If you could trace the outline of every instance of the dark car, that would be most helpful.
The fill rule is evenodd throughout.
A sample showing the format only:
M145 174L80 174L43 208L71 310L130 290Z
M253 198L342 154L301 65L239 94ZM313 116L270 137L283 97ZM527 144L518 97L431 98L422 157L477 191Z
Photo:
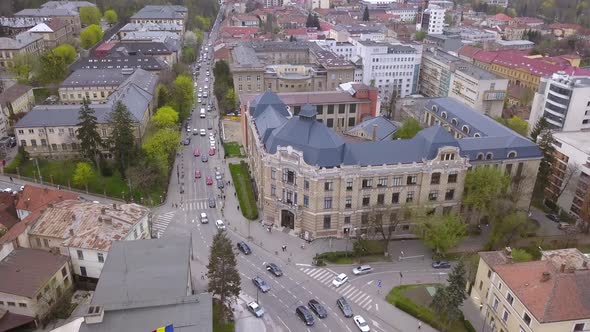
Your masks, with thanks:
M343 297L342 297L337 300L337 305L340 309L344 315L344 316L348 318L353 316L354 315L351 307L348 303L346 299Z
M262 292L265 293L269 291L270 291L270 287L261 277L257 276L256 277L252 279L253 284Z
M202 162L208 162L208 156L205 154L204 153L201 157Z
M555 214L546 214L546 217L554 222L559 223L560 221L559 215Z
M216 207L216 203L215 198L211 197L209 197L208 202L209 208L214 208Z
M268 263L266 266L267 271L271 272L271 273L277 277L279 277L283 275L283 273L282 271L276 264L272 263Z
M451 266L452 265L448 262L444 261L436 261L432 263L432 267L435 268L450 268Z
M238 249L246 255L247 255L251 254L251 250L247 244L243 241L241 241L237 243L237 245Z
M311 326L314 325L314 318L310 311L304 306L298 306L296 309L296 313L299 317L307 326Z
M327 316L327 311L317 300L313 299L308 302L308 304L309 308L320 318L326 318Z
M183 141L183 145L187 146L190 145L191 141L191 138L189 137L187 138Z

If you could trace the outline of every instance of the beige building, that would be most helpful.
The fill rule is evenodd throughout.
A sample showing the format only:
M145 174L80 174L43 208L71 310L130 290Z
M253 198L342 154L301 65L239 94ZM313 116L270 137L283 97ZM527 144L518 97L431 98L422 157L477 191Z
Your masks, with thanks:
M19 84L16 84L4 90L0 95L0 137L6 136L12 132L12 127L15 115L25 113L31 110L35 103L35 99L33 93L33 87Z
M587 301L588 288L590 284L590 276L588 268L589 259L577 249L567 249L542 251L542 260L519 263L512 261L510 247L503 251L489 252L481 252L476 278L469 299L479 306L484 320L484 331L525 332L575 332L588 331L590 327L590 306Z
M405 213L407 207L424 207L429 214L457 213L463 192L464 180L469 167L480 162L479 155L494 152L494 162L499 164L502 160L513 159L521 152L520 159L541 159L541 153L535 144L511 132L499 130L497 122L477 113L451 98L432 99L427 105L428 109L450 110L463 109L464 113L454 113L486 127L481 129L480 136L458 138L453 136L451 128L435 124L407 140L361 141L346 141L323 123L317 121L317 110L308 103L295 117L277 95L269 91L249 103L245 116L244 142L265 223L279 225L306 237L335 237L356 236L364 233L373 234L383 225L396 235L410 232L411 224ZM506 147L503 141L492 148L498 137L487 139L481 136L501 134L513 138L512 147ZM492 143L479 146L479 139Z
M92 103L105 103L110 95L124 82L129 79L134 80L133 75L137 75L144 74L141 72L135 73L134 68L127 68L123 69L104 69L100 70L90 69L78 69L72 73L61 83L58 91L62 104L81 104L85 98Z
M31 29L29 31L35 34L42 36L45 44L45 48L50 49L54 48L66 42L70 36L67 32L67 26L66 22L59 18L55 18L45 23L41 23L37 25Z
M68 35L79 35L81 28L81 23L79 13L80 8L85 7L95 7L96 5L88 1L49 1L43 4L42 4L40 8L30 8L24 9L14 14L15 17L19 18L36 20L40 19L46 21L53 19L59 19L66 23L66 30Z
M9 66L13 65L12 59L20 54L28 54L39 55L45 48L43 36L27 31L25 31L12 38L6 37L0 37L0 69L3 69Z
M233 75L235 93L258 93L270 90L276 92L294 92L333 91L342 83L354 81L354 67L351 62L338 58L334 53L322 49L314 43L308 42L261 42L259 43L244 43L234 48L230 53L230 68Z
M162 6L158 5L146 5L129 19L130 23L135 23L144 24L148 23L165 24L174 24L182 27L183 30L181 35L183 35L186 28L186 21L188 17L188 10L186 7L177 5L166 5Z

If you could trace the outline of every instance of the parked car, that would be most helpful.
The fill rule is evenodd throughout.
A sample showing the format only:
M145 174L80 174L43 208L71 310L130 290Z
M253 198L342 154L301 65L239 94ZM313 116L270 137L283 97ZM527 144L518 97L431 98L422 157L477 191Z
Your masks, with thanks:
M247 255L251 254L251 250L249 246L243 241L241 241L237 243L237 246L240 251L246 255Z
M308 301L308 307L320 318L326 318L327 316L327 311L317 300L313 299Z
M182 185L181 183L180 189L180 193L183 194L185 192L184 187L183 183Z
M248 309L251 313L255 315L255 317L259 318L263 316L265 312L264 309L256 302L254 301L247 304Z
M362 265L353 269L353 271L352 271L354 275L361 275L369 273L373 271L373 269L371 266L367 265Z
M269 291L270 291L271 288L270 287L261 277L257 276L252 279L253 284L262 292L265 293Z
M200 129L200 136L206 136L206 130L204 129Z
M195 170L195 178L201 178L201 172L199 170Z
M558 229L564 230L572 226L568 223L564 222L559 222L558 225Z
M222 179L222 175L221 172L217 171L215 173L215 177L217 180L221 180Z
M215 154L215 147L210 147L209 151L209 155L212 156L216 155Z
M337 301L337 305L340 309L344 315L344 316L348 318L353 316L353 312L351 307L348 303L346 299L344 297L340 297Z
M308 326L313 326L314 324L314 318L310 311L304 306L298 306L296 309L296 313L303 322Z
M353 319L356 325L359 329L360 331L365 332L369 332L370 330L370 328L368 324L362 316L358 315L353 317Z
M191 139L192 138L188 137L184 140L183 141L183 145L187 146L190 145L191 141Z
M268 263L266 266L267 271L271 272L271 273L277 277L279 277L283 275L283 273L282 271L276 264L272 263Z
M449 262L445 261L434 261L436 262L432 262L432 267L437 269L440 268L450 268L451 266L451 264Z
M554 222L558 223L560 222L560 218L558 214L546 214L546 217Z
M199 133L198 129L194 128L193 131L193 136L195 136L199 134Z
M191 131L191 127L187 125L186 130L189 134Z
M223 221L221 220L216 220L216 222L215 223L218 230L222 231L226 229L226 227Z
M346 274L342 273L341 273L332 281L332 285L338 288L348 281L348 277Z

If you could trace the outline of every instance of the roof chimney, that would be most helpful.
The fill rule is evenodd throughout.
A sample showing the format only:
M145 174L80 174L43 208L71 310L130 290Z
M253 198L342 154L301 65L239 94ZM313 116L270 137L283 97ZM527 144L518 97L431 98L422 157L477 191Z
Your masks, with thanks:
M88 309L87 313L84 317L84 319L86 324L93 324L102 323L104 316L104 311L102 306L90 306Z
M377 124L373 124L372 127L372 141L376 141L377 139L377 130L378 126Z
M117 210L117 206L116 203L112 203L114 204L111 206L113 206L113 210Z
M589 268L588 267L588 262L587 261L583 261L582 263L582 267L585 269Z
M106 209L105 208L101 208L101 214L104 214L102 215L106 214Z
M53 204L52 203L48 203L48 208L53 208Z
M560 267L560 273L564 273L565 271L566 264L562 263Z
M544 282L548 281L551 277L551 276L550 272L546 271L542 273L542 276L541 281Z
M75 214L72 214L71 217L72 221L75 221L76 219L76 218Z
M70 236L74 236L74 231L71 227L69 230L69 232Z

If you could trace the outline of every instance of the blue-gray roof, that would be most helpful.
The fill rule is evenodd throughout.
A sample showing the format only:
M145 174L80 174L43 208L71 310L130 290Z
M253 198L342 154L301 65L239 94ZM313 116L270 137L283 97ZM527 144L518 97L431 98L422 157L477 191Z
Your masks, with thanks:
M476 161L479 153L492 153L494 160L507 158L509 152L515 151L518 158L541 158L542 154L536 144L509 129L498 128L503 126L492 119L466 107L461 103L445 98L431 99L428 107L437 106L441 110L452 109L459 125L467 124L466 119L472 121L482 137L468 137L456 140L444 127L436 125L422 130L413 139L354 142L346 142L331 129L321 122L316 121L315 114L311 109L298 116L291 117L284 104L274 92L268 91L251 102L249 112L253 119L261 141L269 153L275 153L279 147L291 146L297 150L302 151L305 162L311 165L322 167L337 167L343 165L359 165L363 166L420 162L426 160L435 158L441 147L455 147L460 149L460 155Z
M397 126L392 122L381 116L370 118L365 120L347 131L351 133L359 131L364 131L368 137L372 137L374 124L376 126L376 140L380 141L386 139L390 139L393 134L398 130Z
M144 7L131 17L131 19L184 19L184 14L188 12L187 8L183 6L173 5L146 5Z

